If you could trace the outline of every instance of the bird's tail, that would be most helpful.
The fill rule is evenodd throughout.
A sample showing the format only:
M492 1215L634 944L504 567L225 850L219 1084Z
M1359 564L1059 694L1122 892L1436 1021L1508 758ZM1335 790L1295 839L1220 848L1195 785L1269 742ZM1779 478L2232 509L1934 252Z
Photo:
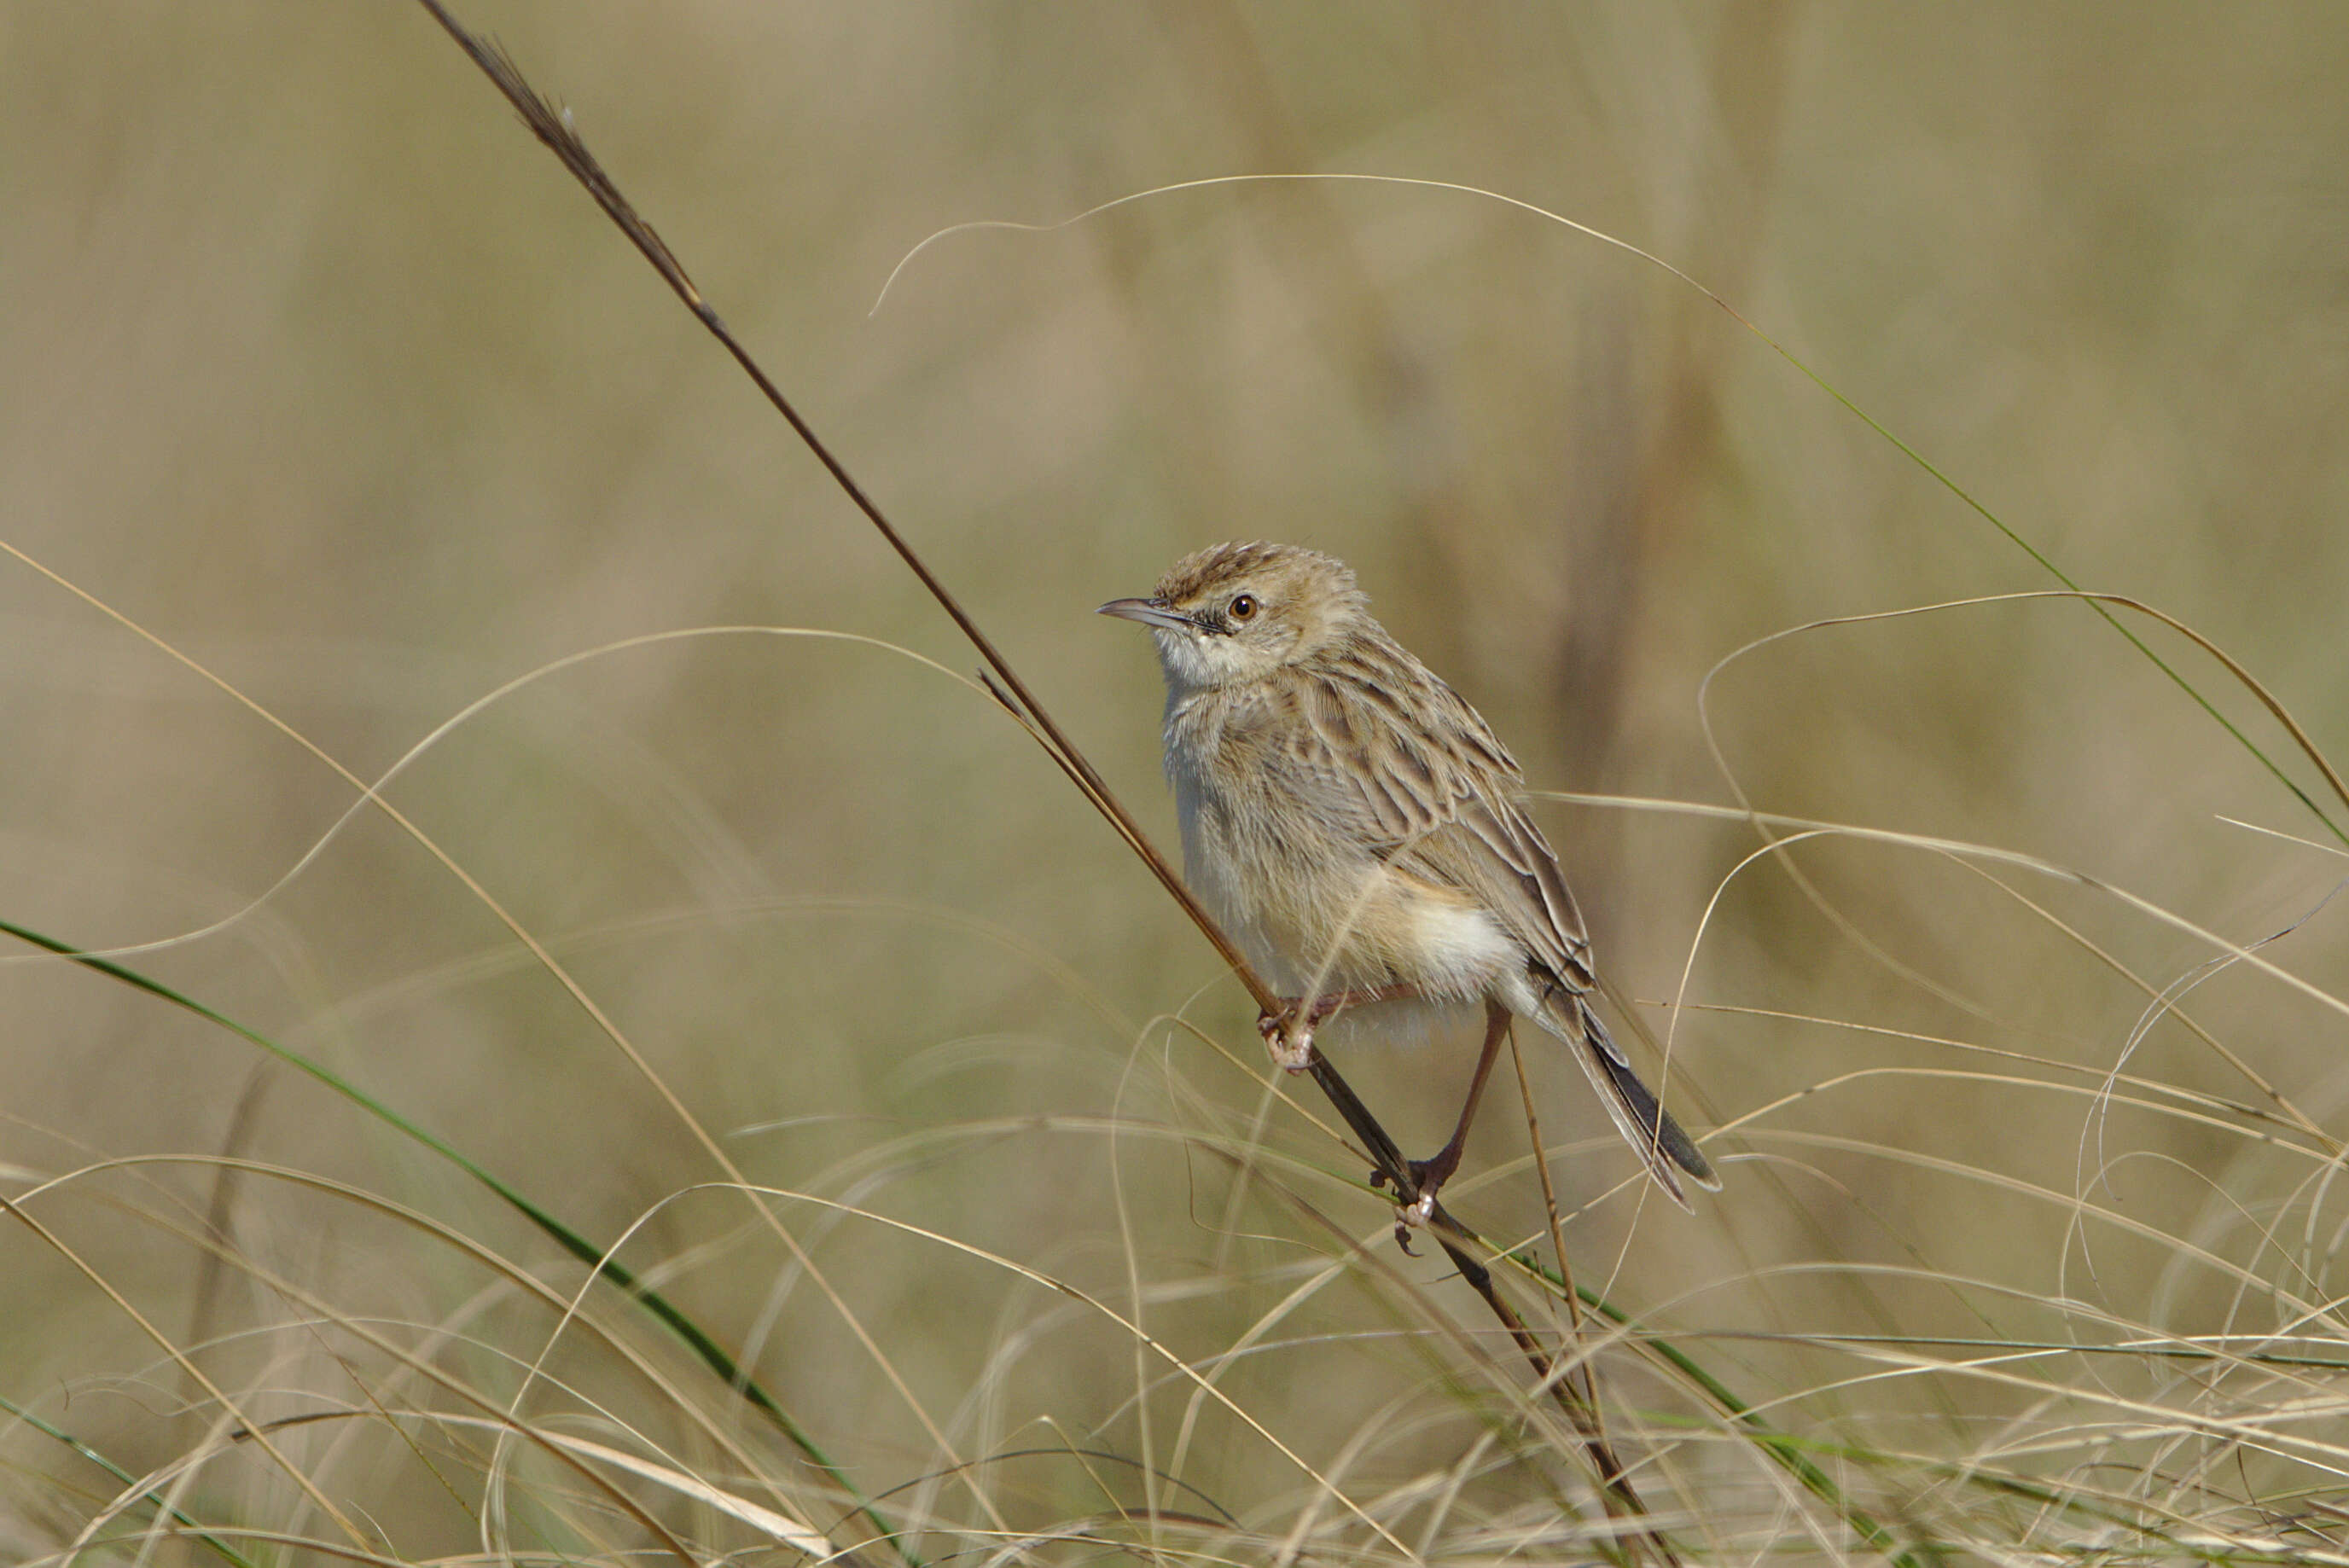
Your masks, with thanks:
M1705 1190L1717 1191L1721 1182L1706 1158L1630 1065L1586 1000L1579 995L1557 997L1542 1019L1567 1040L1623 1137L1639 1154L1653 1181L1684 1209L1690 1206L1679 1177L1683 1174Z

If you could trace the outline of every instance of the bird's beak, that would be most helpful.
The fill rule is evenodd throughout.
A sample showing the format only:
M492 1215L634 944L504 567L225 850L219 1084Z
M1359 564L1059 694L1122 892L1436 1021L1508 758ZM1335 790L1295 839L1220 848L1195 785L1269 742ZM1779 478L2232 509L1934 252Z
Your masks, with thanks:
M1198 625L1192 619L1174 611L1157 600L1140 598L1124 598L1112 601L1099 607L1097 614L1129 620L1156 628L1178 631L1195 631Z

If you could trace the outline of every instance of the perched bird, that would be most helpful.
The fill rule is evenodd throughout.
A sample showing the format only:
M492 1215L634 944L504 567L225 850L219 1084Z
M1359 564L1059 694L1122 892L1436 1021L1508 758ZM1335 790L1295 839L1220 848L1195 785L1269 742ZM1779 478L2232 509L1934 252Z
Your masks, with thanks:
M1566 1043L1655 1182L1685 1208L1681 1175L1717 1189L1711 1165L1633 1070L1591 1007L1593 975L1585 926L1552 851L1526 811L1522 771L1475 710L1382 629L1346 565L1311 549L1269 542L1225 542L1177 561L1148 597L1113 600L1098 612L1151 627L1165 676L1164 766L1177 797L1186 880L1288 1003L1258 1023L1278 1062L1294 1071L1309 1066L1313 1026L1346 1007L1410 998L1440 1006L1484 1004L1487 1026L1473 1084L1452 1139L1431 1161L1412 1162L1420 1196L1408 1218L1432 1217L1436 1191L1457 1169L1481 1093L1513 1016L1527 1018Z

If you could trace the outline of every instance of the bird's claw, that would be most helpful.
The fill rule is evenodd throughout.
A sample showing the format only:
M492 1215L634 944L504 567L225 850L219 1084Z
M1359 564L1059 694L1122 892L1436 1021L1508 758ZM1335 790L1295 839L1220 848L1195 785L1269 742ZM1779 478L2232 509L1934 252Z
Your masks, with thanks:
M1433 1223L1436 1204L1436 1187L1426 1184L1429 1161L1409 1161L1407 1164L1415 1188L1420 1188L1417 1196L1408 1202L1397 1202L1395 1233L1398 1245L1406 1255L1416 1256L1409 1242L1412 1232ZM1385 1190L1390 1184L1385 1171L1373 1171L1371 1178L1373 1187Z
M1260 1014L1257 1026L1275 1063L1291 1074L1309 1070L1313 1058L1313 1029L1296 1007L1290 1007L1278 1014L1268 1012Z

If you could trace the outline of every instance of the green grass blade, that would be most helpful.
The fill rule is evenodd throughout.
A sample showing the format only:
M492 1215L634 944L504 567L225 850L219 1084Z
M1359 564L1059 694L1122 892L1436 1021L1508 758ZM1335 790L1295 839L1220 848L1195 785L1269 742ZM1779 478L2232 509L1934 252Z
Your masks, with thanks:
M812 1463L844 1486L857 1500L856 1511L895 1548L903 1561L919 1566L898 1530L874 1510L804 1429L717 1341L616 1258L442 1140L316 1062L146 975L0 918L0 932L171 1004L243 1039L305 1074L388 1126L458 1167L521 1214L570 1254L615 1285L682 1341L706 1367L771 1422Z
M4 1411L92 1463L126 1486L136 1486L139 1479L86 1442L59 1429L1 1395L0 1411ZM218 1557L238 1568L256 1568L253 1562L207 1532L205 1528L178 1508L167 1506L150 1491L140 1493L143 1500L153 1505L160 1516L166 1517L187 1532Z

